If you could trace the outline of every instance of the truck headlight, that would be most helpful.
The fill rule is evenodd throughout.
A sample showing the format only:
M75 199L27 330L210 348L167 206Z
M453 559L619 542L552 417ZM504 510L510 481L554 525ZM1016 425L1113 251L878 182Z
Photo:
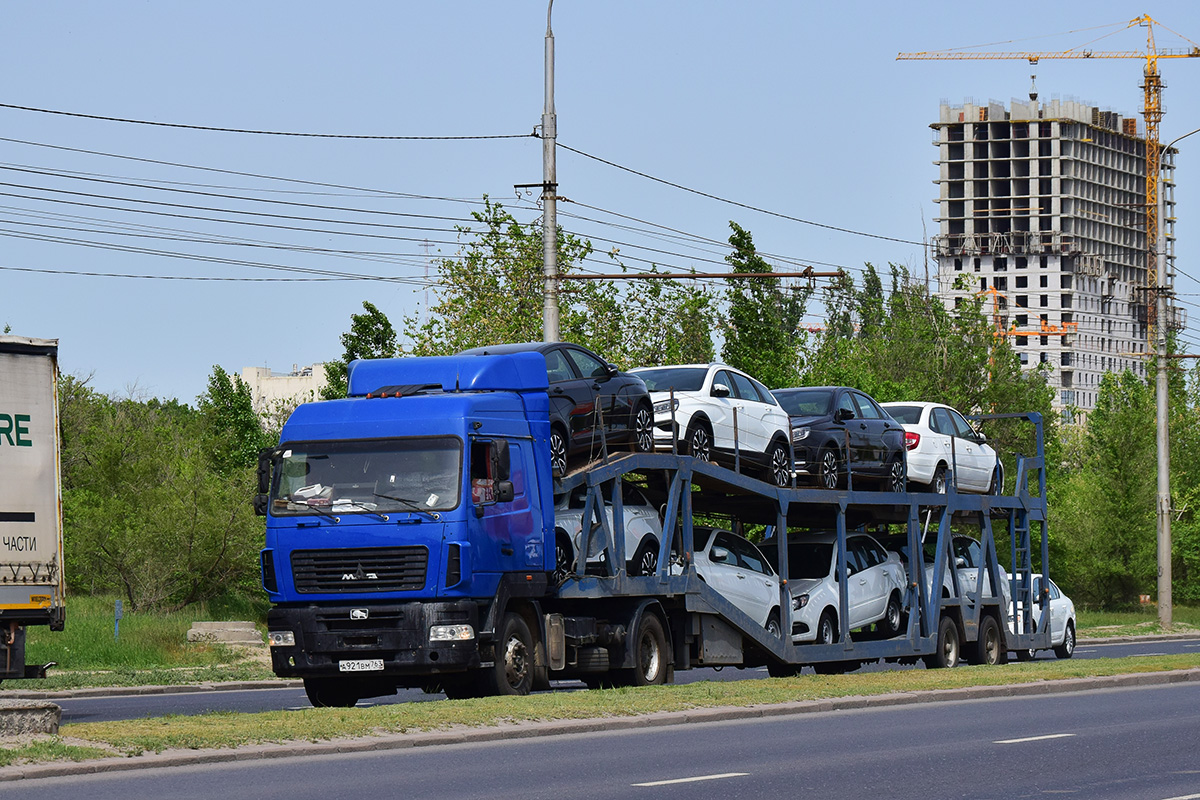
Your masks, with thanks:
M801 427L792 429L792 441L801 441L807 438L811 431L811 427Z
M679 400L677 399L672 400L661 401L653 405L653 411L655 414L664 413L668 413L679 408Z
M288 647L295 646L295 637L293 631L269 631L267 635L268 645L271 647Z
M468 641L474 639L475 635L472 626L467 624L456 624L454 625L435 625L430 627L429 639L431 642L440 641Z
M805 607L809 600L809 594L801 594L792 598L792 608L797 611Z

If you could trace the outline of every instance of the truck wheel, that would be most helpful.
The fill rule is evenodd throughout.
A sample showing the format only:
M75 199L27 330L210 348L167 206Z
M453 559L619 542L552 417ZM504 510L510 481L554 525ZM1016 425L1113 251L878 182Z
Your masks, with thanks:
M1002 663L1005 655L998 625L993 617L985 616L980 623L977 640L974 645L974 650L970 659L970 663L974 664L992 666Z
M957 625L949 616L943 616L940 621L936 643L937 648L935 652L922 657L927 668L952 668L958 664L960 653L960 642Z
M651 613L644 613L639 621L637 638L634 643L634 667L631 684L636 686L659 685L665 683L668 664L668 653L665 633L658 617Z
M347 708L355 706L359 697L353 686L347 679L331 678L304 678L304 685L305 692L311 704L318 708L326 707Z
M496 639L494 665L487 673L488 694L509 695L526 695L531 691L534 675L534 649L532 635L524 619L516 613L508 612L504 617L500 636Z

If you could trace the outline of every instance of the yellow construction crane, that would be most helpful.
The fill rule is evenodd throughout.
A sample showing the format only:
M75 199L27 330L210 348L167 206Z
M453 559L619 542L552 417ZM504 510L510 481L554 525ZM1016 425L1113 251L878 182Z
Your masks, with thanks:
M1200 58L1200 45L1159 23L1147 14L1131 19L1122 30L1143 25L1147 30L1147 45L1145 51L1104 51L1088 49L1086 45L1062 51L1028 52L983 52L958 50L899 53L896 60L1026 60L1035 66L1041 59L1145 59L1143 113L1146 123L1146 147L1145 208L1147 247L1147 283L1150 293L1157 288L1158 192L1161 143L1159 137L1159 125L1163 116L1162 97L1163 85L1158 67L1158 60L1165 58ZM1157 25L1190 43L1193 47L1181 49L1158 49L1155 44L1154 29ZM1153 342L1156 323L1155 302L1148 302L1149 340Z

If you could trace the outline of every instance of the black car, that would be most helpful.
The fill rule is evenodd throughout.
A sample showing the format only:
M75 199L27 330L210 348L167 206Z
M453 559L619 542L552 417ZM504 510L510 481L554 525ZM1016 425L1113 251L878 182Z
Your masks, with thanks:
M848 466L856 484L860 476L877 484L881 490L903 492L906 484L906 466L903 428L867 394L849 387L826 386L777 389L771 392L790 417L795 470L799 476L809 478L820 487L828 489L845 488Z
M625 447L641 452L653 451L653 411L646 385L640 378L624 373L592 351L575 344L534 342L480 347L462 351L461 355L486 355L525 352L539 352L546 358L549 387L551 432L550 442L552 467L558 474L566 474L569 461L581 456L586 460L599 456L605 439L608 448Z

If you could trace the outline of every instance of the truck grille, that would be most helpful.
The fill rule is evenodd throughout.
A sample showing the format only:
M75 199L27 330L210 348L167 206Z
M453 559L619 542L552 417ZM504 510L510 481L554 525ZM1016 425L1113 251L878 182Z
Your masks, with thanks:
M418 590L424 588L429 550L423 546L405 546L401 547L292 551L291 562L296 591L300 593L368 593Z

